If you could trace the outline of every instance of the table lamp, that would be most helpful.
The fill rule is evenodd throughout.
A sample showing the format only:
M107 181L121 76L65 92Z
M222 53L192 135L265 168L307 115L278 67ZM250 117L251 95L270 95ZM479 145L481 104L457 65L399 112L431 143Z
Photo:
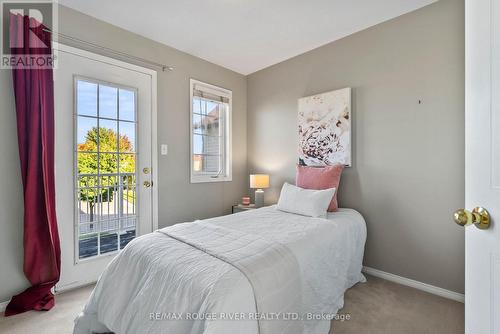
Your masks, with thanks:
M269 186L269 175L265 174L254 174L250 175L250 188L255 189L256 189L255 194L255 207L262 207L264 204L264 188L268 188Z

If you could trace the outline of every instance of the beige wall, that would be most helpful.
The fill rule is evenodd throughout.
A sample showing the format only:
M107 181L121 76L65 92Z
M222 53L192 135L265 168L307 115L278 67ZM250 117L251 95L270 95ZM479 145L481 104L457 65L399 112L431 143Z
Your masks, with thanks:
M246 104L247 84L244 76L121 29L64 7L60 7L59 29L62 33L158 62L176 66L173 72L158 72L158 144L165 143L169 145L169 156L159 156L159 223L160 227L175 223L230 213L232 205L245 194L248 185L246 152ZM193 78L233 90L233 181L207 184L189 184L189 78ZM10 71L0 71L0 98L2 109L0 113L0 168L4 173L0 180L0 265L0 301L8 300L12 296L28 286L22 271L22 220L23 214L21 181L19 171L19 163L12 84Z
M456 0L442 0L437 3L350 36L253 74L248 77L248 154L249 172L265 172L271 174L272 186L266 193L268 203L275 202L283 181L293 182L297 155L297 98L349 86L353 88L353 138L354 166L345 170L339 194L340 206L356 208L366 217L368 233L364 264L368 266L458 292L464 292L464 232L451 221L451 213L464 205L464 2Z

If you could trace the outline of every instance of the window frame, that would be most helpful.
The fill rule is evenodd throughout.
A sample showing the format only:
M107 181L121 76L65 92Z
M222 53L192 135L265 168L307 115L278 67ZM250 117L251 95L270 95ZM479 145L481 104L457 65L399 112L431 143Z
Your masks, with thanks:
M191 78L190 83L190 141L190 183L223 182L232 181L232 91L227 89L210 84ZM229 99L225 113L224 126L225 124L223 139L224 137L224 148L222 154L223 158L222 164L224 165L223 174L218 175L210 174L200 175L193 170L193 162L194 152L193 147L194 143L193 138L194 133L193 124L193 99L195 98L194 91L195 87L200 90L207 92L208 94L220 96Z

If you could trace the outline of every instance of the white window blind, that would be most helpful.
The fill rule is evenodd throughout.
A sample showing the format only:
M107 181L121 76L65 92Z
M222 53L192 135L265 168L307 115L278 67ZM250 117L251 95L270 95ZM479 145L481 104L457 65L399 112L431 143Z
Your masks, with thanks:
M190 88L191 90L191 162L191 182L208 182L231 181L231 99L232 95L231 91L195 80L191 80Z

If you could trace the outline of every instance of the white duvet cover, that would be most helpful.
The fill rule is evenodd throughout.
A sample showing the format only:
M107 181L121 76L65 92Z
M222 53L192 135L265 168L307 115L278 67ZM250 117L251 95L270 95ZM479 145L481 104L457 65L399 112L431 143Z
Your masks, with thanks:
M159 232L154 232L134 240L112 261L99 280L85 308L76 320L74 334L113 332L119 334L146 333L203 334L259 334L255 296L251 285L244 273L232 265L195 247ZM295 257L300 277L300 291L295 292L301 295L304 315L304 334L327 334L330 327L330 319L343 305L343 297L345 290L364 279L361 272L366 232L365 222L361 215L354 210L342 209L338 212L329 214L327 219L313 218L282 212L272 206L241 213L204 220L213 225L261 236L287 247ZM269 322L273 315L267 315Z
M264 236L215 225L206 221L195 221L197 222L178 224L158 231L177 240L192 246L236 268L244 275L251 286L255 303L257 314L267 315L276 314L302 314L301 285L301 279L300 268L293 253L287 247ZM269 320L258 320L259 334L302 334L304 330L302 319L291 321L283 316ZM215 281L210 284L215 285Z

